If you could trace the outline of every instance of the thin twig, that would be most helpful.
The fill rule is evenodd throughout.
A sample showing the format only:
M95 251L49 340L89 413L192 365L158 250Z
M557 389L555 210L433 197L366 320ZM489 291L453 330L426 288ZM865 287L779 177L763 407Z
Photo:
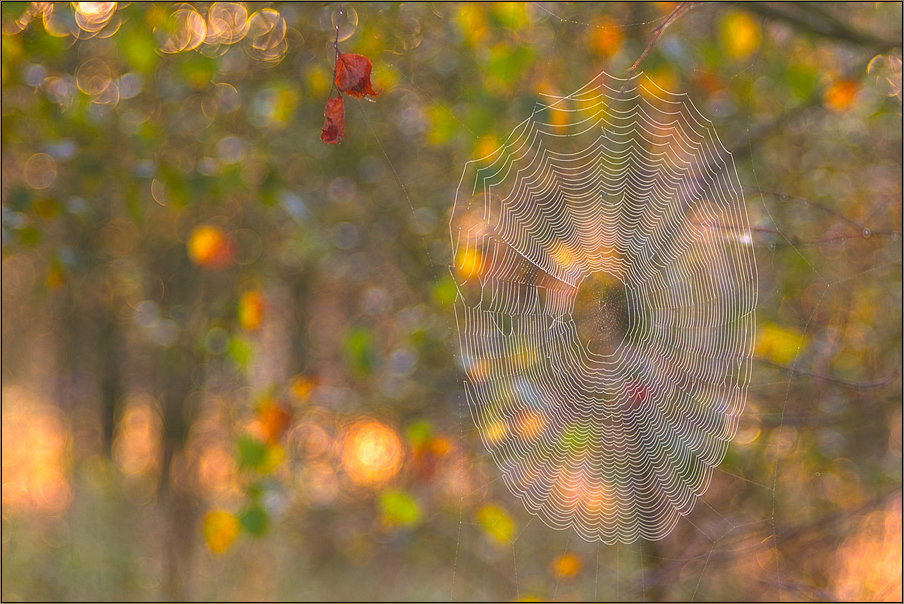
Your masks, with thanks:
M338 46L340 33L341 21L343 13L343 3L339 2L338 15L336 27L336 32L334 42L335 55L334 64L334 68L332 80L332 84L328 98L332 98L333 89L337 94L341 96L341 92L338 88L336 81L337 71L341 53Z
M656 45L660 37L667 27L673 23L698 2L680 2L678 6L666 17L665 21L652 32L650 41L645 49L640 56L631 67L626 71L629 76L636 71L640 64L652 50Z
M833 376L817 372L802 370L797 368L774 362L768 359L757 357L753 361L785 371L795 375L802 375L810 377L856 389L870 389L883 387L892 381L899 373L897 370L885 378L878 380L866 382L857 382L846 380Z

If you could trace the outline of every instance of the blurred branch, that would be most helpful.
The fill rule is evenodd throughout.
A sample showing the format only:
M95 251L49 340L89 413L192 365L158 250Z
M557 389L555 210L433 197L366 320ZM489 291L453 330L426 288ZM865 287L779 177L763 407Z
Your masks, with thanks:
M743 9L765 17L782 21L803 32L836 40L844 40L883 53L902 45L900 40L885 39L868 32L860 31L849 26L839 19L814 3L806 2L739 2Z
M807 371L785 365L763 358L758 357L753 359L756 362L772 367L786 371L794 375L802 375L856 389L868 389L879 388L888 384L898 375L898 371L893 372L884 378L878 380L866 382L857 382L845 380L834 376L817 372Z
M665 21L652 32L650 41L640 56L626 72L629 76L635 72L640 64L656 45L660 37L669 26L697 4L696 2L680 2L670 14L666 17Z

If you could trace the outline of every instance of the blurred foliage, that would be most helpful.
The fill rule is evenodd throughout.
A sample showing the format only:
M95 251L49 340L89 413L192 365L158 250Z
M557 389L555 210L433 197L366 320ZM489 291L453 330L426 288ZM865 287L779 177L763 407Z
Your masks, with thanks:
M541 525L504 487L468 417L454 335L452 270L469 273L479 268L480 256L449 257L448 216L464 162L489 155L545 94L563 95L582 86L601 70L620 75L638 58L673 4L442 3L438 4L194 3L2 3L2 157L3 599L591 599L901 599L901 4L897 3L702 5L670 25L641 67L661 88L689 94L734 154L747 197L760 281L756 375L737 437L703 501L666 541L619 547L598 546ZM324 102L330 96L337 30L340 49L372 60L376 100L345 98L347 137L336 147L320 141Z

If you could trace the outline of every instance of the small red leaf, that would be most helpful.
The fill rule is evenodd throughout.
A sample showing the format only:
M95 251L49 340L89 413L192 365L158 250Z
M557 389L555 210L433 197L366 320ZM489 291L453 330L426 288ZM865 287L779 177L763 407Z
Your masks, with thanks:
M336 67L335 84L339 90L357 98L363 95L377 96L381 91L374 91L370 79L372 68L372 63L367 57L357 54L340 54L337 60Z
M327 144L339 144L346 134L345 127L345 118L344 105L342 97L338 96L327 101L324 114L325 120L322 130L321 140Z

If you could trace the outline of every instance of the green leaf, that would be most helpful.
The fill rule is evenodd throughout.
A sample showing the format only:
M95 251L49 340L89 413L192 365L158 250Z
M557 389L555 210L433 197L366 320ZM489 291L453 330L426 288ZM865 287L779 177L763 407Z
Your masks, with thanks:
M513 47L506 45L499 45L490 50L490 59L487 70L490 74L505 83L510 84L516 81L533 61L534 53L529 47L520 45Z
M373 333L365 328L357 327L350 330L346 335L343 346L345 354L346 362L352 373L360 377L368 375L372 372L376 364L376 354Z
M261 468L267 459L267 447L265 443L247 435L240 436L237 443L240 468Z
M814 93L819 81L819 76L816 71L806 66L796 65L790 67L786 74L786 80L794 95L800 99L805 100L809 99Z
M246 368L253 357L253 350L249 342L239 338L231 338L228 347L228 352L234 363L240 368Z
M153 71L159 59L155 49L155 43L153 38L146 27L132 25L125 33L129 43L118 46L125 56L127 63L135 70L147 74ZM127 24L131 24L134 22L128 21Z
M422 514L419 504L407 493L399 489L389 489L380 493L379 502L379 506L382 518L385 523L390 526L412 526L416 524L421 520Z
M263 535L266 531L269 525L270 518L266 511L259 507L255 506L245 509L239 516L239 521L243 529L252 535L257 536Z
M446 276L435 284L432 292L435 300L442 305L451 305L454 301L458 290L451 276Z
M423 445L429 441L433 434L433 426L428 420L417 420L408 426L407 431L406 430L408 438L412 445L417 446Z

